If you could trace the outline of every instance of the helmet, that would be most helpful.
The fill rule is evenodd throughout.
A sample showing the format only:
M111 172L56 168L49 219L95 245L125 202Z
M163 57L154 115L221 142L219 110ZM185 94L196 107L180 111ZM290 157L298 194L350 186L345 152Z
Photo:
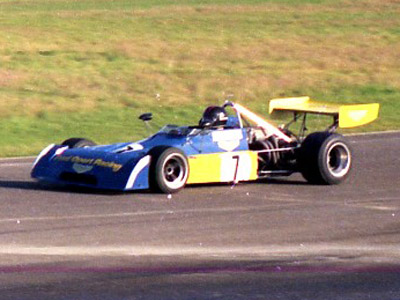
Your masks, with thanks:
M203 127L218 126L225 125L228 119L228 116L224 108L219 106L209 106L203 113L202 119L199 122L199 126Z

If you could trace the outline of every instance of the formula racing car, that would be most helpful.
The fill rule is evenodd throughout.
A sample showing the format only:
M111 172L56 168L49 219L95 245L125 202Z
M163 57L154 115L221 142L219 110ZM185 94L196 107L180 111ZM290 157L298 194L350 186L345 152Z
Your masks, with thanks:
M174 193L191 184L250 181L273 176L286 176L299 171L307 181L313 184L339 184L348 177L352 163L352 154L349 144L343 136L335 132L337 128L348 128L366 124L378 118L379 104L335 105L311 101L309 97L270 100L269 112L280 111L290 112L294 117L288 124L278 127L239 104L227 101L221 106L211 106L206 109L198 124L191 126L166 125L160 131L146 139L136 142L119 143L110 145L96 145L91 140L80 138L70 138L60 144L52 144L45 148L36 159L31 173L32 177L42 181L95 188L127 191L132 190L150 189L165 193ZM326 130L306 134L306 118L308 114L319 114L332 116L333 121ZM300 124L298 133L294 134L288 127L294 123ZM151 112L140 116L143 121L148 122L152 117Z

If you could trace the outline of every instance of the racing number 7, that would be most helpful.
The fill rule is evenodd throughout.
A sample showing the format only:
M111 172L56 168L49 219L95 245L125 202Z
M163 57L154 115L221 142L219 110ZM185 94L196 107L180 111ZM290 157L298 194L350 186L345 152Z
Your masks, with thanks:
M239 168L239 155L232 156L232 159L235 160L236 160L236 166L235 168L233 181L236 182L238 170Z

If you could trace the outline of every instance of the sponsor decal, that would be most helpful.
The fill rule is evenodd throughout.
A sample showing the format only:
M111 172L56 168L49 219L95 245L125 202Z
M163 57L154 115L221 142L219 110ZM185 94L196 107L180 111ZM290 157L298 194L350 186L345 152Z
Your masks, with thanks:
M244 139L243 138L243 135L242 130L238 129L240 130L226 130L216 131L212 132L212 138L214 142L217 142L218 146L219 147L224 150L229 152L232 151L237 148L240 144L240 140Z
M366 110L360 110L358 111L351 111L349 112L349 116L352 120L356 121L360 121L361 120L367 115L368 111Z
M75 171L76 172L80 174L87 172L88 172L93 169L93 165L85 165L77 163L74 163L72 167Z
M239 140L243 139L243 134L241 129L237 129L239 130L229 130L213 131L212 134L212 138L214 142L229 141L235 140Z
M237 148L240 144L240 140L235 140L237 141L221 141L217 143L219 148L221 148L223 150L230 152Z
M112 161L106 161L100 158L85 158L78 156L67 156L61 155L55 157L55 160L65 162L70 162L74 164L75 165L80 165L95 166L107 168L112 169L113 172L118 172L122 167L123 166ZM81 166L76 168L82 170ZM75 171L79 172L74 168Z

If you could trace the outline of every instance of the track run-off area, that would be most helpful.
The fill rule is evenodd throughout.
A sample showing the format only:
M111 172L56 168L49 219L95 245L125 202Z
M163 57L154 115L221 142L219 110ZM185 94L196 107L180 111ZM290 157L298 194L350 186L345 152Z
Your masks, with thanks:
M353 152L353 169L349 179L344 183L336 186L322 186L310 185L299 175L248 183L189 186L177 194L168 195L145 192L114 193L52 186L38 183L30 178L30 171L34 158L10 159L0 160L0 299L400 299L400 132L348 136Z

